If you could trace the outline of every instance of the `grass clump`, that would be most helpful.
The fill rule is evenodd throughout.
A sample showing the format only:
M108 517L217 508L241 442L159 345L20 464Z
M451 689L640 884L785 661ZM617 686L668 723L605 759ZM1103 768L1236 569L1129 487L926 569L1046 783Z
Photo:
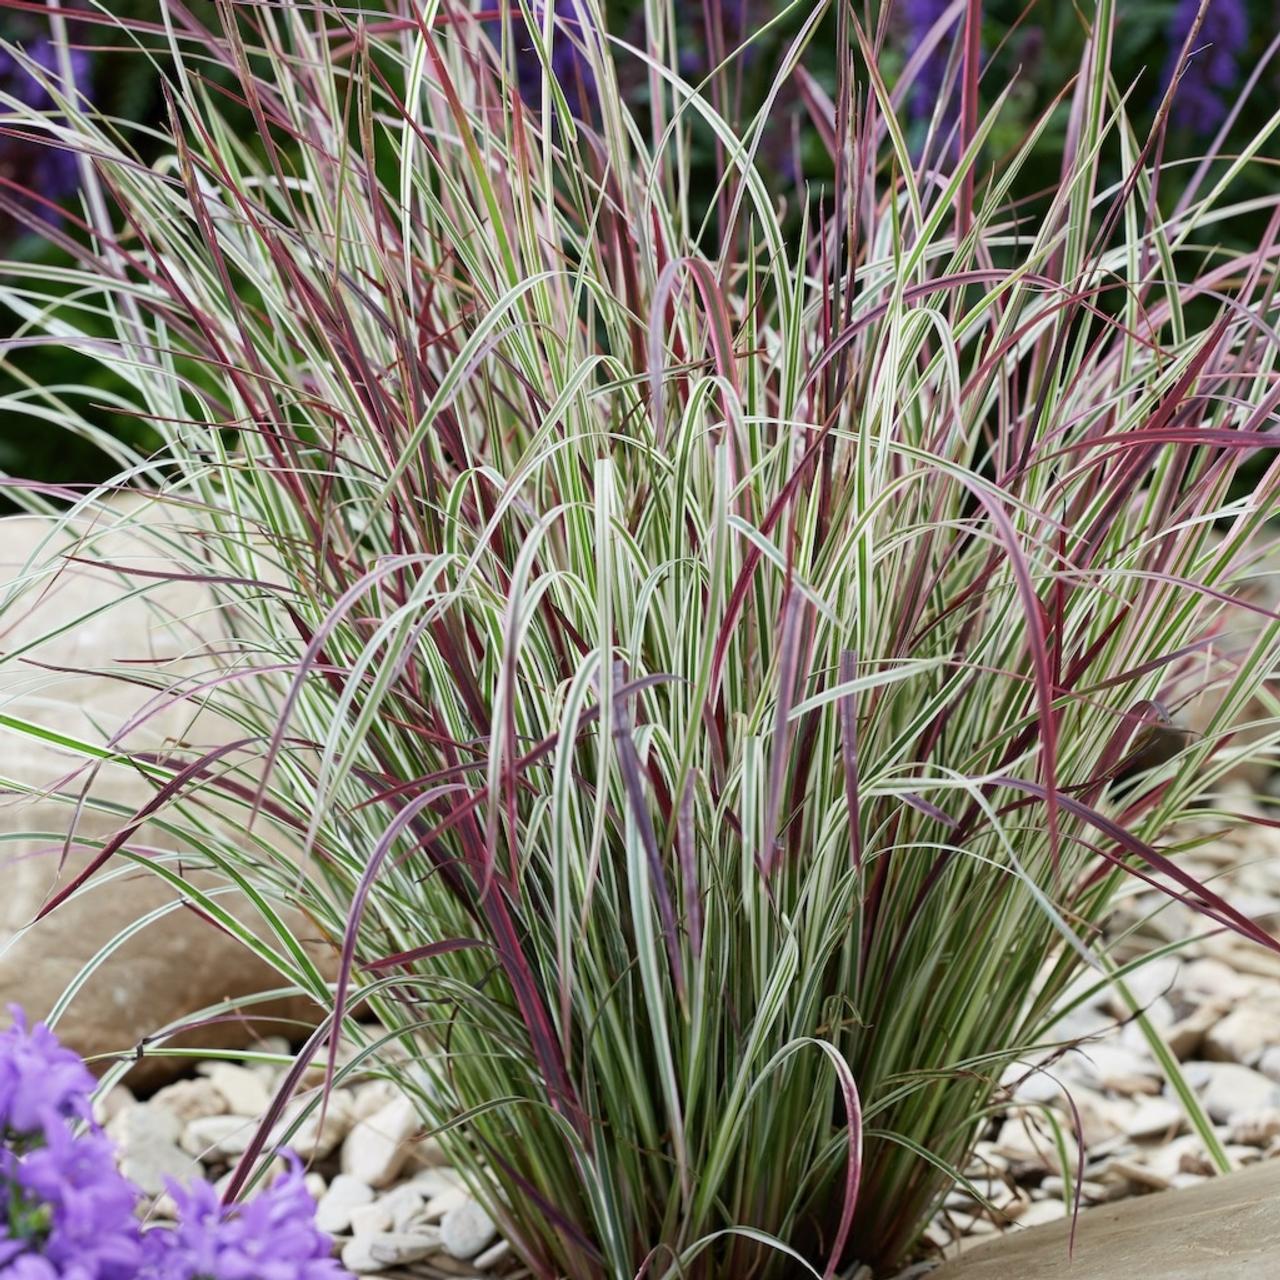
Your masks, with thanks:
M79 495L16 489L24 505L131 523L212 597L203 679L130 666L162 705L210 706L237 727L235 745L132 758L121 742L94 768L143 770L157 789L147 815L190 841L181 863L147 857L128 821L96 857L129 856L176 880L196 866L252 887L276 932L244 939L376 1054L350 1011L362 1001L409 1056L390 1065L539 1277L831 1275L858 1259L886 1269L905 1259L978 1137L1007 1066L1051 1038L1055 1006L1083 966L1107 972L1104 920L1118 878L1137 874L1261 943L1267 936L1180 870L1169 835L1246 751L1239 735L1276 657L1277 620L1249 596L1279 474L1269 452L1276 403L1276 200L1232 204L1235 177L1260 162L1275 119L1247 154L1205 162L1171 210L1160 199L1164 106L1151 139L1136 137L1108 70L1116 7L1097 5L1078 79L1064 92L1071 141L1058 188L1028 195L1018 183L1039 128L1008 156L984 150L1002 102L980 115L977 43L959 46L948 66L962 109L939 108L923 149L909 149L896 116L910 86L877 75L886 16L797 4L775 86L798 79L836 176L821 192L780 191L756 155L768 112L734 121L720 70L698 85L682 79L669 9L648 3L642 41L607 36L591 0L572 24L504 3L497 28L439 3L364 11L326 1L221 6L212 32L176 4L111 39L161 40L169 116L132 131L58 85L65 117L28 122L84 157L83 217L59 231L71 263L7 274L0 299L23 327L3 358L17 369L25 341L72 344L110 324L88 347L131 374L134 406L165 438L159 455L123 454L119 481ZM20 393L64 429L92 434L91 395L35 386ZM1206 728L1151 756L1143 738L1206 689L1216 696ZM300 906L340 960L332 982L272 913ZM521 100L509 60L521 24L543 59L539 90ZM687 181L690 137L713 138L723 169L714 191ZM806 77L804 52L819 37L843 50L837 84ZM621 64L645 70L642 107L617 91ZM145 591L161 570L119 565L123 590ZM49 562L9 590L11 608L59 569ZM571 47L578 119L555 78ZM218 897L191 889L203 913L234 929ZM122 512L108 500L122 486L151 496ZM1250 246L1230 242L1243 219L1265 228Z

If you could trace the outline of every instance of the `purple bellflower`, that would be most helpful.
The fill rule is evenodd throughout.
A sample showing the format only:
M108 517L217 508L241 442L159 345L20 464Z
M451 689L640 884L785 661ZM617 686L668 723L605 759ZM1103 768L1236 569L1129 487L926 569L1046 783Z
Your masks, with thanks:
M911 103L912 114L918 119L928 119L944 90L947 64L950 56L949 41L944 37L934 47L925 60L917 75L913 88ZM909 52L914 52L923 42L948 7L950 0L904 0L903 9L909 33ZM949 104L948 115L954 115L954 104Z
M349 1274L331 1256L332 1240L315 1226L315 1203L305 1186L302 1169L296 1157L290 1157L289 1169L274 1184L243 1205L223 1207L214 1188L203 1180L186 1187L172 1182L168 1189L179 1210L179 1224L175 1229L151 1231L144 1237L149 1257L137 1280L348 1280Z
M0 1034L0 1275L6 1280L352 1280L332 1255L332 1240L315 1225L315 1203L306 1188L300 1161L290 1155L288 1172L250 1201L227 1208L207 1181L168 1186L179 1215L178 1225L143 1231L137 1217L141 1194L118 1170L113 1143L92 1120L90 1098L96 1082L79 1057L42 1024L29 1028L21 1010L14 1008L12 1028Z
M1165 86L1177 77L1172 113L1173 122L1200 134L1211 132L1222 122L1228 111L1226 96L1238 82L1240 57L1248 43L1249 27L1245 0L1211 0L1185 65L1179 66L1180 53L1200 7L1199 0L1180 0L1168 28L1169 57L1164 76Z
M76 154L52 143L36 131L15 131L10 121L9 131L0 136L0 176L49 201L58 202L73 194L79 187L79 171ZM0 92L15 98L29 108L43 112L54 112L55 100L35 74L12 53L0 48ZM56 79L58 72L57 49L49 38L39 38L25 47L28 59ZM70 55L76 86L82 88L88 83L90 68L88 55L83 50L72 50ZM31 200L25 202L47 220L53 216L47 207ZM0 119L5 115L4 105L0 102Z
M551 0L553 30L550 56L551 70L560 87L571 113L578 119L587 120L593 112L598 96L594 73L582 47L589 37L586 17L575 0ZM513 2L511 20L517 87L523 101L532 106L540 106L542 75L541 65L529 31L517 6ZM529 7L540 37L546 8L542 3L534 3ZM495 45L501 41L501 22L494 21L489 26Z
M76 1055L62 1046L48 1028L40 1024L29 1030L20 1009L13 1009L14 1025L0 1036L0 1248L0 1274L19 1280L135 1280L143 1257L140 1231L134 1213L139 1193L117 1170L112 1144L90 1120L90 1096L96 1082Z

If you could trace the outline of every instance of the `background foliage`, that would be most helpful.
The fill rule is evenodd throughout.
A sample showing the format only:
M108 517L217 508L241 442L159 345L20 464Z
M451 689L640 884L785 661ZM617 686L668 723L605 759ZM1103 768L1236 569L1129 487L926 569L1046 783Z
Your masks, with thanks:
M991 158L1009 155L1037 117L1077 72L1085 33L1075 6L1058 0L993 0L985 6L984 47L990 58L983 85L985 99L1016 81L1009 104L987 142ZM1184 0L1126 0L1118 18L1113 65L1118 83L1134 85L1131 107L1137 129L1149 123L1165 75L1169 31ZM0 472L60 483L99 480L112 472L113 462L91 445L56 437L35 420L12 415L0 428ZM771 133L778 194L798 204L799 174L819 192L831 177L828 153L812 128L799 96L791 86L777 103ZM93 95L103 111L124 121L152 120L162 108L158 76L146 74L130 51L86 33L84 42L98 46L93 56ZM754 30L773 10L770 0L706 0L679 6L688 48L706 48L716 31L733 33L739 22ZM43 383L79 382L119 391L110 372L71 353L42 351L24 356L23 373ZM1236 85L1222 86L1226 101L1280 32L1274 0L1214 0L1245 12L1249 36ZM749 61L742 78L740 119L755 109L771 80L779 54L799 24L799 18L779 26ZM1050 189L1057 179L1066 124L1066 105L1057 110L1020 182L1030 199ZM881 69L891 83L913 47L912 14L943 11L945 4L896 0L891 39L882 50ZM1226 148L1252 137L1265 121L1266 105L1280 90L1280 63L1273 63L1232 129ZM806 50L805 66L830 93L837 73L833 31ZM0 224L0 252L19 261L57 252L10 224ZM140 447L159 444L148 428L101 407L95 420L118 437ZM33 14L0 11L0 37L27 41L46 29L43 19ZM608 5L615 30L634 36L643 6L636 0ZM113 0L111 11L125 19L154 17L154 0ZM1255 165L1243 181L1264 191L1280 188L1280 168ZM715 164L708 138L697 134L694 170L708 183ZM1206 140L1184 126L1171 131L1170 152L1189 154ZM217 14L214 0L187 0L186 8L206 24ZM1171 203L1187 170L1172 170L1162 194ZM346 6L352 13L379 8L378 0ZM632 102L643 100L644 85L630 85ZM1245 238L1261 229L1244 226L1231 232ZM154 52L163 66L168 59L159 43ZM8 385L0 365L0 390ZM916 137L925 125L915 120Z

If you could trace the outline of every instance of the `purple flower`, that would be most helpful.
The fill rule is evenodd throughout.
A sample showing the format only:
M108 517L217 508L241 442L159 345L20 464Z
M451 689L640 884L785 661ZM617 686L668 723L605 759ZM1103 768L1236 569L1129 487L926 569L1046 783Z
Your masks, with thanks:
M35 131L15 135L8 133L0 137L0 175L46 200L58 202L72 194L79 186L78 162L74 153L52 143ZM7 50L0 49L0 92L9 95L33 110L52 113L56 105L51 94L32 71ZM56 79L58 72L57 49L49 38L39 38L26 47L28 59ZM73 50L69 53L76 86L83 87L89 79L89 57L83 50ZM39 210L47 220L49 212L35 200L28 200L26 205ZM0 115L6 111L0 103Z
M91 1120L90 1098L95 1082L81 1060L40 1023L29 1029L21 1009L14 1008L12 1029L0 1034L0 1274L7 1280L352 1280L332 1257L332 1242L314 1223L315 1204L306 1189L300 1163L292 1156L288 1172L248 1204L224 1209L213 1186L202 1180L189 1187L169 1185L181 1219L178 1226L142 1233L135 1216L141 1193L118 1171L113 1144Z
M41 1258L61 1280L134 1280L142 1260L141 1237L134 1214L139 1192L117 1170L112 1142L94 1128L76 1136L65 1126L46 1131L45 1144L9 1161L10 1231L25 1224L23 1259ZM41 1275L33 1262L23 1262L32 1275Z
M245 1204L223 1208L214 1187L203 1181L186 1188L172 1182L168 1189L178 1208L180 1222L175 1229L151 1231L144 1237L148 1258L138 1280L349 1280L349 1274L331 1256L332 1240L315 1226L315 1203L306 1188L300 1163L291 1156L289 1170L267 1189Z
M0 1157L0 1261L5 1277L46 1280L133 1280L142 1259L140 1234L133 1214L139 1193L117 1170L112 1144L90 1121L90 1097L95 1081L78 1056L64 1047L43 1023L28 1029L22 1010L13 1008L13 1027L0 1035L0 1127L4 1140ZM72 1132L76 1123L84 1123L82 1132Z
M1211 0L1184 67L1179 64L1180 53L1200 8L1199 0L1181 0L1171 20L1167 36L1170 53L1164 76L1165 86L1177 78L1172 115L1175 122L1198 133L1212 132L1221 122L1229 110L1223 94L1238 82L1239 58L1248 43L1249 27L1244 0Z
M921 66L914 82L911 103L913 115L920 119L928 119L944 89L950 52L948 40L944 37L932 49ZM905 0L903 10L909 32L909 52L913 53L922 44L948 7L950 0Z
M751 31L750 22L752 11L752 0L704 0L701 18L694 25L694 31L682 41L679 53L679 66L682 73L689 77L704 75L711 67L710 49L716 49L718 59L736 49ZM752 43L741 56L744 64L750 64L758 55L758 47ZM714 26L718 21L720 37L717 42ZM767 10L769 6L762 4L761 8Z
M580 14L577 0L552 0L551 7L554 18L550 59L552 72L559 85L571 112L576 118L585 119L591 114L597 99L597 89L593 70L583 48L588 37L587 22ZM522 99L530 105L540 104L542 75L541 64L521 15L513 8L511 21L514 46L517 87ZM534 3L531 10L539 36L542 30L544 6ZM501 39L501 24L490 24L495 42Z
M0 1130L21 1135L41 1134L47 1139L50 1132L61 1132L67 1119L87 1119L95 1080L76 1053L62 1046L46 1025L38 1024L28 1031L24 1014L20 1008L10 1007L13 1027L0 1034Z

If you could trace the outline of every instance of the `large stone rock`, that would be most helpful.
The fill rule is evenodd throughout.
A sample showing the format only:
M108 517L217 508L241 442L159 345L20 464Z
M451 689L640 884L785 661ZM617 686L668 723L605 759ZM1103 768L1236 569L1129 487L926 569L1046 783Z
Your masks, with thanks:
M1074 1252L1069 1251L1069 1221L1015 1232L981 1246L930 1274L930 1280L1115 1280L1251 1280L1275 1274L1280 1251L1280 1161L1272 1161L1180 1191L1169 1191L1087 1210L1079 1219Z
M172 527L163 516L148 516L148 535L116 529L84 546L43 518L24 516L0 519L0 715L27 720L76 739L101 745L153 699L156 691L140 682L158 661L170 675L209 673L214 662L201 651L218 636L208 590L189 582L124 577L100 566L111 563L166 570L163 542ZM180 896L156 876L116 858L81 891L34 924L41 905L89 862L93 846L123 825L123 817L93 807L104 802L121 808L125 816L153 798L155 788L135 771L117 763L86 769L83 756L53 744L41 743L0 722L0 778L43 789L74 776L62 789L88 798L81 808L54 798L0 792L0 1010L13 1001L42 1018L100 950L142 918ZM75 993L57 1027L68 1043L86 1056L127 1052L153 1032L214 1003L281 986L281 979L247 949L192 909L179 907L142 927L106 959ZM178 743L207 749L242 735L229 724L184 702L166 707L127 735L127 748L161 750ZM265 1016L315 1019L316 1005L299 998L185 1035L177 1044L237 1047L263 1031L299 1028ZM178 850L182 839L149 822L129 842L137 850ZM152 1085L182 1066L172 1059L152 1058L134 1068L130 1083ZM78 530L108 527L122 507L107 516L79 521ZM91 558L91 566L71 560L69 554ZM209 873L191 883L215 884ZM294 918L304 937L315 933Z

